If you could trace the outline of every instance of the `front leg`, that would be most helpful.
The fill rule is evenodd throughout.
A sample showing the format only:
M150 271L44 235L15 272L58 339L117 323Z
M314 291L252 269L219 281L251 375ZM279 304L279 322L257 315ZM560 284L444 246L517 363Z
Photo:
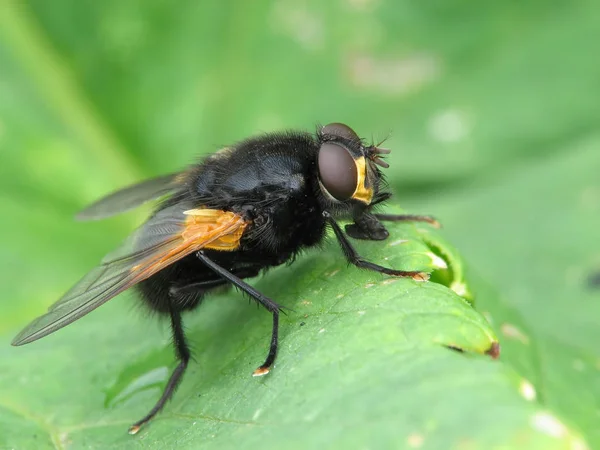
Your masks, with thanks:
M379 214L372 214L362 210L354 213L354 223L345 226L346 233L352 238L364 240L385 240L390 234L380 221L402 221L425 222L430 224L437 228L441 228L439 222L434 218L430 216L401 214L403 215Z
M389 275L401 277L410 277L417 281L427 281L429 278L429 274L417 271L401 271L387 268L365 260L358 254L344 234L342 230L335 220L328 212L324 212L323 215L332 228L347 260L352 264L359 268L371 270Z
M389 237L389 233L382 223L378 219L376 216L365 211L361 211L360 213L354 215L354 223L345 225L345 232L352 238L364 240L384 240Z

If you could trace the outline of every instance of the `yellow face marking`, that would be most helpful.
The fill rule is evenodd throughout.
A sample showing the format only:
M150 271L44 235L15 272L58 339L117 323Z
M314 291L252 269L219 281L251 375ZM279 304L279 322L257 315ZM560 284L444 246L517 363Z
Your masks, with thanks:
M362 156L354 161L356 165L358 177L357 180L357 186L351 198L362 202L368 205L371 203L374 193L372 188L365 188L366 172L366 163L365 158Z

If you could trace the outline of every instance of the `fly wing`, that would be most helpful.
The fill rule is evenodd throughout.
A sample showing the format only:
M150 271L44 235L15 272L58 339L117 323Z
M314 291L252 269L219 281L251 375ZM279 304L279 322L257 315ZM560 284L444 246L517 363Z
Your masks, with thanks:
M185 179L185 172L183 173L176 173L153 178L124 188L106 196L88 206L76 215L76 220L85 221L98 220L110 217L133 209L147 202L172 193L182 184Z
M135 232L115 251L107 255L99 266L92 270L72 288L43 315L33 321L12 341L12 345L22 345L39 339L69 324L90 312L120 293L187 255L202 249L213 249L223 251L232 251L239 247L239 242L248 223L240 216L232 212L209 209L186 209L185 205L178 203L160 211Z

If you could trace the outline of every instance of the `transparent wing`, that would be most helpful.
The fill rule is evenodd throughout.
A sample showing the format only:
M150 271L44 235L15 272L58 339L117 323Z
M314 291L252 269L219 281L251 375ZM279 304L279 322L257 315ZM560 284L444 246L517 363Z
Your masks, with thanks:
M76 219L82 221L98 220L110 217L133 209L147 202L161 197L170 194L179 187L185 179L184 173L175 173L154 178L126 187L98 200L84 209L76 215Z
M237 248L243 232L248 223L235 213L218 210L206 209L186 210L186 205L179 203L160 211L134 233L115 251L107 255L99 266L92 270L72 288L43 315L33 321L12 341L12 345L22 345L39 339L75 321L125 290L187 255L204 248L225 251L231 251Z

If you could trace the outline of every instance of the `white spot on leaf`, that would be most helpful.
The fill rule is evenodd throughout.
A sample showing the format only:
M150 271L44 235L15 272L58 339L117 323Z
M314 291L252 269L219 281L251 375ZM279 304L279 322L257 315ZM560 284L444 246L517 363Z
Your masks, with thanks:
M529 344L529 337L522 332L521 330L514 325L507 323L501 324L501 331L505 336L509 338L518 340L524 344Z
M426 254L431 258L433 266L439 269L447 269L448 267L446 261L437 255L431 252L430 252Z
M61 432L59 435L59 441L63 448L67 448L71 442L71 441L67 432Z
M589 448L585 442L578 438L574 438L571 442L571 445L570 450L589 450Z
M350 59L347 72L353 85L362 88L371 88L389 94L405 94L418 89L434 81L439 77L441 70L441 64L436 56L425 53L419 53L403 58L378 58L368 55L357 55Z
M424 436L418 433L413 433L409 435L407 439L407 443L410 448L421 448L424 442Z
M462 297L464 297L468 292L466 284L462 282L455 281L451 283L450 288L452 290L458 295Z
M389 247L400 245L404 243L409 242L408 240L404 239L400 239L395 241L394 241L388 244Z
M271 22L274 29L285 34L295 41L301 46L309 50L315 50L323 46L325 41L323 20L317 15L300 2L282 0L278 0L275 4L272 14L272 18Z
M522 396L527 400L529 401L533 401L536 399L537 395L535 388L529 381L524 379L525 380L522 380L519 387L519 391Z
M532 417L531 424L533 428L547 435L557 438L561 438L565 436L567 432L566 427L554 416L547 412L538 412Z
M463 140L470 132L470 127L467 119L463 113L457 110L449 109L436 114L429 120L429 132L433 138L440 142L447 143L457 142Z

